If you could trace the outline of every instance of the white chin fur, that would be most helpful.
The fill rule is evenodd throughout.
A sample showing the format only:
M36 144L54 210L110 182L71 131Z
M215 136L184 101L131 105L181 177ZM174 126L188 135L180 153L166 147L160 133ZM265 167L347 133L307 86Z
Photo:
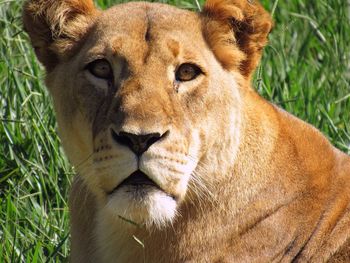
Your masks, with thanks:
M142 197L140 196L135 197L134 193L129 192L124 188L119 189L108 198L107 209L112 212L114 216L124 218L133 222L149 227L154 226L160 228L165 225L172 222L176 214L176 208L177 204L174 199L162 191L153 189L148 190Z

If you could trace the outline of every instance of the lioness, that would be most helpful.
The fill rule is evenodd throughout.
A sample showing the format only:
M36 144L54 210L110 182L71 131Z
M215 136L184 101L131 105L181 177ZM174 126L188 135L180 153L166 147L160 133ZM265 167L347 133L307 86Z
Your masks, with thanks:
M196 13L161 4L140 2L117 5L105 11L96 10L91 0L27 0L24 6L23 20L39 61L45 66L47 73L46 83L53 97L60 137L68 157L79 173L73 184L70 198L72 243L71 262L350 262L350 158L332 146L316 129L266 101L251 88L251 79L272 26L271 17L257 1L239 0L207 0L202 12Z

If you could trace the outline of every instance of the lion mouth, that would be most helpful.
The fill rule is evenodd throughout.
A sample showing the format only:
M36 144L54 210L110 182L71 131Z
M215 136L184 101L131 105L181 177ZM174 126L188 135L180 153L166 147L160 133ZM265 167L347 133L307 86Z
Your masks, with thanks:
M146 188L154 188L163 191L154 181L149 178L146 174L139 170L137 170L125 179L110 192L107 194L111 194L119 189L123 187L127 187L131 190L132 190L136 192L143 190L142 191Z

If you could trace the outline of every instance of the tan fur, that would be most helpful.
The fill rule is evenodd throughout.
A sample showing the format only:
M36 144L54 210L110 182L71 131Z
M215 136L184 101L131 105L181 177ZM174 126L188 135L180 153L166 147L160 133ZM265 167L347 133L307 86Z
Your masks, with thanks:
M53 98L62 143L69 158L79 174L74 180L70 198L72 243L71 262L350 262L350 158L336 149L314 128L264 100L250 86L250 79L258 63L272 25L271 17L256 0L208 0L202 12L195 13L160 4L139 2L118 5L103 12L96 10L91 1L59 0L55 1L29 0L24 5L23 21L40 61L47 67L46 83ZM130 149L117 143L111 135L113 131L118 133L124 131L136 134L158 133L168 135L154 144L138 160ZM145 188L144 199L131 198L130 192L121 190L108 194L136 169L140 169L163 190ZM86 67L90 62L105 58L113 68L114 80L96 78ZM175 80L175 72L182 63L196 63L204 72L192 81L180 82Z

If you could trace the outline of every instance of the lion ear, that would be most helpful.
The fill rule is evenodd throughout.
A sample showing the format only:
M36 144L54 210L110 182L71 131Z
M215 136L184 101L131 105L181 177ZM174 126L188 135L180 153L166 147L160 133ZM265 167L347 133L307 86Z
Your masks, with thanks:
M267 37L272 28L273 24L271 17L267 11L255 0L207 0L201 14L203 25L203 33L205 38L217 58L226 70L238 69L249 81L261 58L262 50L268 41Z
M23 12L23 19L24 29L28 34L30 38L36 54L39 60L46 68L49 71L63 58L71 53L86 33L88 29L97 13L97 10L94 5L92 0L29 0L25 2Z

